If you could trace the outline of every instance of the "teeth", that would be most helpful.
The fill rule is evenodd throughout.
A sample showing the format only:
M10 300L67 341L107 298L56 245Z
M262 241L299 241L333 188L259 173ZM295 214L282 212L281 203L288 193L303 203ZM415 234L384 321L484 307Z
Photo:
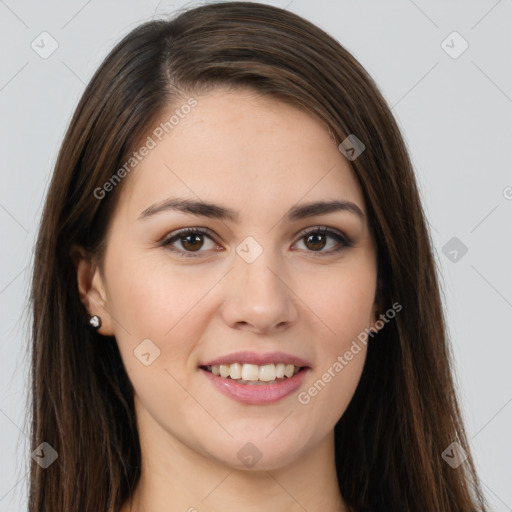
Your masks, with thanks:
M259 368L257 365L249 364L243 364L242 369L242 377L241 375L242 380L251 381L257 381L259 378Z
M294 365L290 364L287 364L285 368L285 376L288 377L288 378L293 376L294 372Z
M253 364L234 363L230 365L224 364L207 367L214 375L241 381L242 382L254 382L258 381L267 382L271 382L277 379L289 378L298 373L300 367L289 364L285 365L284 363L268 364L260 366Z
M238 363L235 363L230 365L230 377L233 379L241 379L242 377L242 365Z
M269 364L267 365L261 366L259 369L259 380L264 381L272 381L276 379L276 369L274 364Z

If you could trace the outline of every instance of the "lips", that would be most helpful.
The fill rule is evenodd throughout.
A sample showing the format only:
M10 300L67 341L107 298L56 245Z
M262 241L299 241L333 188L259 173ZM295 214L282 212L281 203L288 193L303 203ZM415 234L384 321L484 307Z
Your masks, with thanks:
M244 363L233 363L229 365L218 365L202 367L201 368L223 378L229 378L245 384L250 384L258 382L276 382L279 380L292 377L304 368L288 364L281 363L275 364L272 363L260 366L259 365Z
M299 357L281 352L276 352L264 354L260 354L253 352L238 352L217 358L199 366L211 383L219 390L231 398L247 404L265 404L277 401L291 394L300 386L307 371L311 369L309 362Z
M291 364L297 367L311 367L310 363L306 360L296 356L282 352L275 352L263 354L246 351L242 351L223 356L203 363L199 366L211 366L230 365L234 363L248 364L252 364L260 366L271 364L283 363L284 365Z

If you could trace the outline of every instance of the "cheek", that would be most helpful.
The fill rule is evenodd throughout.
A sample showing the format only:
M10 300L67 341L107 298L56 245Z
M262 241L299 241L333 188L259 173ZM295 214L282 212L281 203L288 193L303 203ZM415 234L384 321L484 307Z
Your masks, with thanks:
M337 292L327 293L323 303L314 302L322 306L318 314L329 328L325 335L316 340L320 346L317 350L318 357L316 367L297 396L298 402L311 423L316 424L321 419L322 431L333 427L344 413L352 399L361 377L365 363L367 350L365 329L369 327L368 321L372 304L373 294L369 286L370 293L361 293L357 287L353 292L348 288L338 288Z
M137 256L125 255L116 262L112 257L109 287L112 291L110 301L112 314L126 325L127 330L135 337L152 337L159 339L170 337L180 328L182 323L189 320L187 316L191 312L215 281L214 276L210 278L192 272L192 267L173 265L163 257L156 258L148 251L147 255Z
M337 357L330 358L325 366L317 371L314 376L304 387L297 396L299 412L296 416L306 418L311 430L317 432L320 437L333 428L339 420L343 416L353 397L361 377L366 355L366 346L360 344L359 352L349 361L344 360L340 353L341 361Z
M307 303L312 305L315 318L319 318L319 328L323 334L316 340L322 346L318 348L318 364L298 399L299 403L315 418L321 417L327 426L335 424L345 411L352 398L361 377L367 353L367 330L370 326L376 288L376 271L370 259L362 259L352 265L341 266L334 270L330 269L329 275L317 281L317 286L310 288L311 292L307 294Z
M156 257L149 250L147 255L135 255L125 254L117 260L113 252L110 259L109 302L109 309L114 321L115 334L123 360L126 369L135 383L141 378L140 385L146 387L157 386L158 379L163 377L163 382L172 381L171 375L163 375L166 370L185 385L190 375L191 354L195 345L195 340L200 339L207 317L199 314L201 298L205 296L216 279L194 277L182 267L174 266ZM172 395L172 382L168 382L171 388L165 389L164 394ZM142 355L147 353L146 362L151 361L150 366L145 367Z
M135 257L125 254L122 259L111 259L111 278L109 282L111 315L119 322L114 321L115 335L126 371L141 401L153 417L158 419L162 425L169 421L164 404L171 404L174 411L185 417L185 411L194 409L198 406L185 390L190 388L195 369L190 366L193 360L190 356L201 336L206 318L198 313L198 303L212 285L208 278L189 280L182 268L172 266L168 263L157 261L148 255Z
M309 280L303 292L303 296L307 298L306 303L322 326L323 337L329 352L343 350L362 332L369 327L372 321L372 312L376 289L376 272L370 256L366 258L354 257L343 265L331 268L324 274L319 274L313 279Z

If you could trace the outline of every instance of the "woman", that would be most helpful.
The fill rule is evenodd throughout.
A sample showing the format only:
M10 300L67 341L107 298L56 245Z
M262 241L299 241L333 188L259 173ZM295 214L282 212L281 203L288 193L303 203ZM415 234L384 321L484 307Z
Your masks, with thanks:
M41 221L32 284L33 330L33 449L55 450L52 464L31 463L30 512L57 511L231 510L444 511L487 510L469 449L452 380L450 355L431 245L411 163L397 125L372 78L341 45L313 24L287 11L262 4L230 2L192 8L170 21L150 21L133 30L107 56L83 94L62 144Z

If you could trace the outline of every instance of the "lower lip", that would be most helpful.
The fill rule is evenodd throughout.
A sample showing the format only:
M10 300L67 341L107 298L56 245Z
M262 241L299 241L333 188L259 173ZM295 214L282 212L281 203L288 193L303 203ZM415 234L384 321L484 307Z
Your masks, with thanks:
M254 405L262 405L276 402L290 395L300 387L309 368L307 368L290 377L276 383L267 385L261 384L252 385L239 383L235 380L229 379L214 375L206 370L200 369L211 382L218 389L227 396L242 403Z

